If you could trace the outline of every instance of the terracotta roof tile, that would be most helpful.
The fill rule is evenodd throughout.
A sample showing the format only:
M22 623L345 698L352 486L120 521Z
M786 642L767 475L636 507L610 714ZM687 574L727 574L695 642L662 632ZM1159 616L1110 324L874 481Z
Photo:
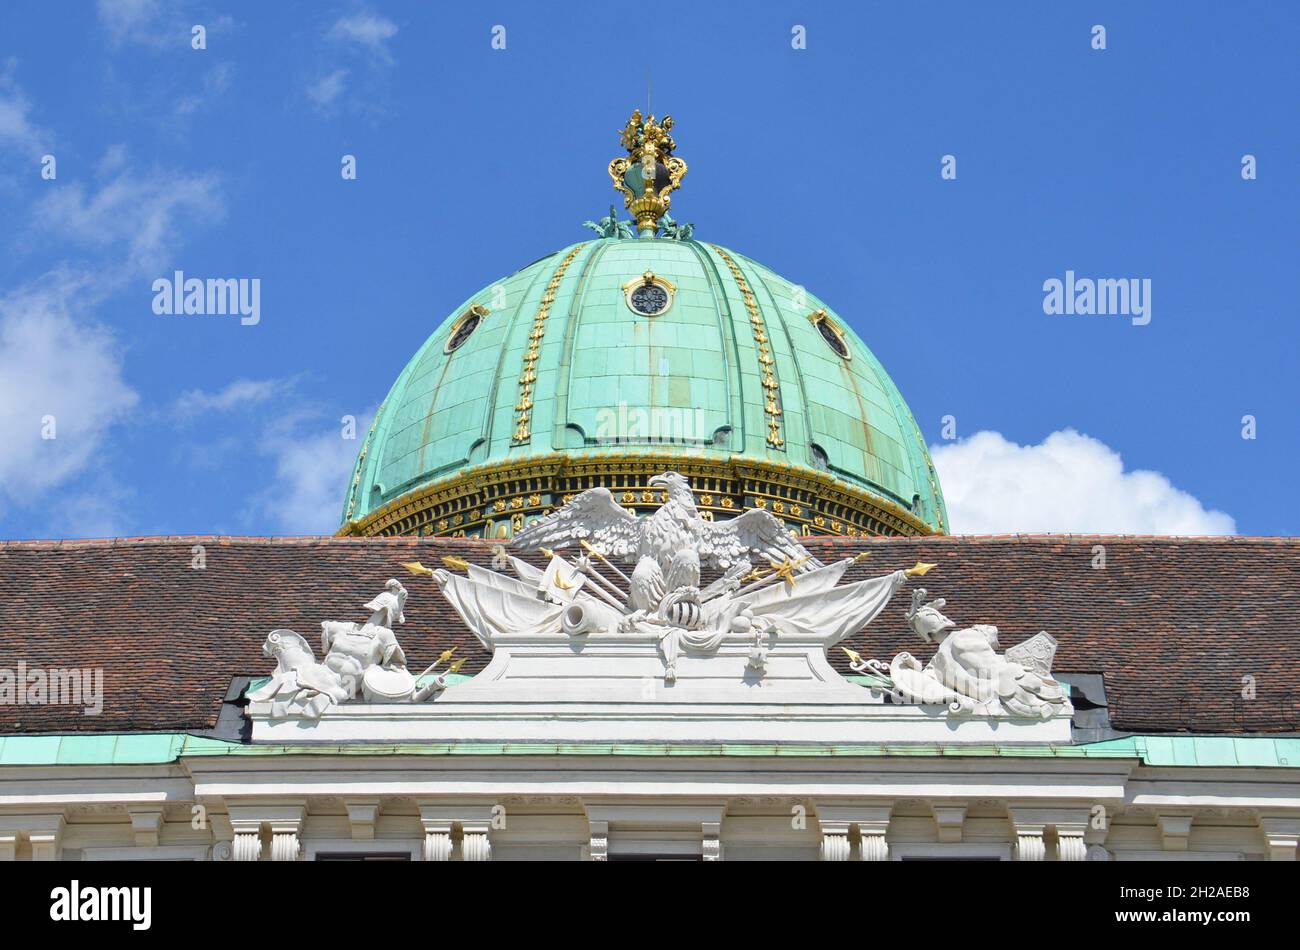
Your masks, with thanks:
M412 593L400 639L413 665L425 664L446 646L457 645L470 674L484 667L488 657L427 579L406 576L398 562L418 559L433 566L447 553L487 564L491 546L486 542L421 539L251 538L171 537L114 540L0 543L0 667L103 667L106 705L97 718L60 706L0 706L0 733L104 732L201 730L212 727L233 675L265 675L272 667L260 651L267 632L276 627L294 628L315 643L322 619L362 620L366 603L390 576L401 576ZM921 561L937 562L939 569L913 582L948 600L947 613L960 624L993 623L1000 628L1003 649L1045 628L1059 640L1056 671L1104 673L1112 723L1117 729L1146 732L1247 733L1300 731L1300 539L1057 536L812 539L808 546L825 561L867 549L872 556L851 569L850 578L879 574ZM931 652L904 625L905 590L872 626L845 643L866 656L886 660L904 649L924 660ZM207 569L191 570L191 547L205 545ZM1093 570L1093 546L1106 546L1106 569ZM1256 699L1241 698L1245 676L1254 676ZM843 671L844 656L837 650L831 660Z

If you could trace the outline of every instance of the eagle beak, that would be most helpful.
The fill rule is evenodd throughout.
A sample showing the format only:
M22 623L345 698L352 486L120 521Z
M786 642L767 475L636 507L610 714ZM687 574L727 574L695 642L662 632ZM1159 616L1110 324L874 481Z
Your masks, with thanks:
M668 480L662 475L656 475L649 478L647 484L652 487L668 487Z

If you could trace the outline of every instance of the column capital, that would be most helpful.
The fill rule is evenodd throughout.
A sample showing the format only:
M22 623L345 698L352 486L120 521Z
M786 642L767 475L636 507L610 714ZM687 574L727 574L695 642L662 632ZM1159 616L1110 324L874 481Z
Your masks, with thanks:
M701 826L702 832L702 848L703 860L707 862L722 860L722 846L720 834L721 822L703 822Z
M29 815L10 815L0 818L0 860L15 860L20 839L26 838L32 849L32 861L56 861L65 824L64 814L60 813Z
M1300 817L1282 817L1262 816L1260 820L1260 827L1266 840L1268 860L1298 861L1298 848L1300 848Z
M859 855L862 860L887 860L888 850L885 837L891 820L894 803L888 799L876 802L853 804L838 802L814 802L818 819L823 835L844 836L843 846L837 839L823 848L823 860L840 860L837 856L847 847L851 851L849 835L853 826L858 828L860 839Z
M592 861L608 861L609 822L602 820L589 820L589 836L588 859Z

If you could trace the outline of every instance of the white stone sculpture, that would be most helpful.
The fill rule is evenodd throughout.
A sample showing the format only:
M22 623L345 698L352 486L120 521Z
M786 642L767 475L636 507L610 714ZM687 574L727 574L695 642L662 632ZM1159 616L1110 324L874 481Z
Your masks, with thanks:
M543 572L512 556L515 578L467 563L465 578L444 569L431 573L443 592L486 648L494 651L500 638L551 630L577 636L594 632L635 635L654 634L664 660L664 682L674 683L681 654L713 654L725 640L747 643L747 668L760 677L765 671L772 637L792 632L834 643L858 630L876 616L906 579L904 571L836 587L854 557L825 566L809 554L781 521L763 509L752 509L730 521L715 523L701 517L686 477L672 471L649 479L649 485L667 488L667 500L654 515L640 518L618 504L605 487L588 490L554 513L524 528L512 541L515 548L543 550L552 559ZM577 544L585 551L570 563L549 550ZM721 578L701 589L701 565L723 571ZM629 577L615 562L634 565ZM751 558L767 564L754 571Z
M322 621L321 645L326 657L318 663L311 647L303 637L292 630L278 629L269 634L262 650L278 662L270 681L247 695L251 703L272 702L271 717L317 719L333 704L362 699L366 702L386 703L423 702L446 688L445 676L439 675L422 687L407 669L405 655L391 627L405 622L406 589L396 579L389 579L383 592L364 606L372 613L365 623ZM421 677L449 658L450 651L442 655Z
M979 624L961 629L938 609L947 603L941 598L928 602L926 589L913 590L911 608L905 613L910 627L926 642L940 644L930 662L924 666L907 652L899 654L890 662L887 674L879 661L864 661L849 650L852 668L877 677L895 702L923 704L947 703L951 714L1006 718L1049 718L1074 712L1065 688L1049 674L1057 641L1044 631L1000 656L997 626Z
M542 551L547 562L537 567L499 546L491 550L491 568L449 555L438 570L414 562L402 565L415 575L428 575L493 658L480 674L447 690L442 678L418 690L392 629L402 622L407 591L394 580L368 605L368 622L322 624L322 662L296 633L277 630L267 648L279 663L273 681L249 696L255 741L335 741L542 743L809 743L1070 741L1070 706L1061 685L1049 676L1054 641L1045 633L999 655L996 627L976 626L961 630L919 591L906 618L914 631L938 649L928 664L902 652L889 665L850 654L854 670L871 675L871 689L852 683L832 669L826 652L876 618L906 581L935 567L929 563L845 583L846 572L869 553L824 564L813 558L784 524L764 510L749 511L729 522L708 522L697 509L688 481L674 472L651 479L668 494L659 511L642 519L617 504L605 488L584 492L567 505L519 532L512 545ZM703 585L702 569L718 577Z
M313 719L318 718L327 707L349 698L349 691L335 671L317 662L310 646L305 639L292 630L276 629L268 635L263 647L263 654L277 661L276 669L267 683L247 695L252 702L273 702L273 715L277 718L285 718L294 714Z

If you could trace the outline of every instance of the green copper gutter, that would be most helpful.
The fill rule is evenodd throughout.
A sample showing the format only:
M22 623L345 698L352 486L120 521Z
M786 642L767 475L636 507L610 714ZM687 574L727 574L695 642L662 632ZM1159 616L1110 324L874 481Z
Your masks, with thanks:
M0 766L75 766L168 764L184 757L294 755L343 756L368 755L593 755L770 757L1135 758L1147 766L1300 768L1300 738L1197 736L1135 736L1082 745L880 745L735 745L480 743L301 745L252 745L180 733L11 736L0 738Z

